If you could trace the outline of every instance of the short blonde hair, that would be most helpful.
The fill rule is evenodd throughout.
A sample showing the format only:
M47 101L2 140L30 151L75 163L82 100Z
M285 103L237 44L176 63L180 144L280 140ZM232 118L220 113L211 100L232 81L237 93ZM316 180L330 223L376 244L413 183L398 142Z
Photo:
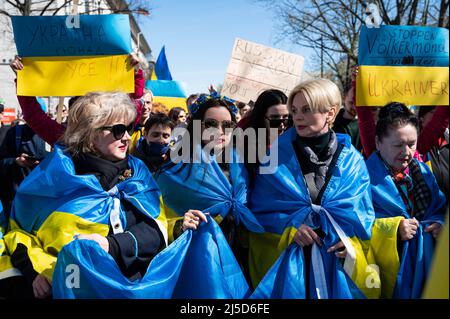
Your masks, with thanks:
M293 100L296 94L302 93L304 96L313 113L327 113L332 107L336 107L336 114L341 107L342 99L340 91L337 85L330 80L321 78L302 82L295 87L290 93L287 104L289 112L291 112Z
M91 92L79 98L69 110L67 125L62 141L66 147L66 151L73 156L82 153L90 153L98 155L93 143L99 128L110 125L116 121L123 119L129 123L135 120L137 114L135 106L127 94L119 92Z

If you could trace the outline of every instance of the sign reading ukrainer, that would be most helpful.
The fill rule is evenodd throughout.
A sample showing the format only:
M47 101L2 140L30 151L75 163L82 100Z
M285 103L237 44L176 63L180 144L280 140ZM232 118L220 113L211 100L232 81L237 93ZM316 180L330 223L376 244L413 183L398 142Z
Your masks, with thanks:
M237 38L235 42L222 89L221 94L242 102L247 103L251 100L255 101L259 94L266 89L278 89L287 94L300 82L304 63L304 58L300 56Z

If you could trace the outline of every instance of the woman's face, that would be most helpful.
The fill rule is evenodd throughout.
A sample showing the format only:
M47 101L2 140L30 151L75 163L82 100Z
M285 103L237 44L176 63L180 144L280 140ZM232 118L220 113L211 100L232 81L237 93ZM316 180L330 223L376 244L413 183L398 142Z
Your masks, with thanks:
M131 122L126 122L123 118L122 120L113 122L113 123L103 126L106 128L100 129L94 140L94 146L97 151L101 157L107 160L113 161L113 162L125 159L127 155L128 146L131 139L130 134L126 130L121 139L116 139L112 131L105 127L111 127L118 124L122 124L128 127L133 123Z
M145 136L146 141L149 143L169 144L172 130L169 126L164 126L160 124L156 125L153 125L150 129Z
M353 117L356 117L357 113L355 108L353 99L354 97L353 89L352 89L348 91L346 96L344 102L345 111L350 115Z
M318 113L320 112L313 113L308 103L302 92L295 94L292 104L291 111L293 120L297 133L301 137L312 137L324 134L329 131L329 124L333 121L336 111L336 107L331 107L329 111L325 113Z
M396 172L402 171L407 168L412 159L416 149L417 143L417 130L412 124L408 124L404 126L396 128L388 128L388 134L382 137L381 142L377 136L376 139L376 145L382 157L392 169Z
M426 127L431 120L435 111L436 111L436 108L434 108L434 109L428 112L421 118L421 122L422 128Z
M212 133L210 134L204 134L208 136L202 136L202 140L203 144L207 144L212 143L212 146L217 150L222 149L227 146L230 142L231 136L232 135L231 130L234 126L231 115L227 108L222 106L216 106L210 108L205 112L202 123L202 134L205 129L210 129L207 131ZM228 128L227 133L229 134L225 134L225 130Z
M278 128L278 135L273 138L275 138L283 133L288 127L289 112L287 106L284 104L279 104L271 106L267 110L265 116L265 122L267 127L272 128ZM272 135L270 139L272 143L273 142Z
M186 116L186 112L182 111L180 111L180 112L177 119L177 125L183 123L185 123L187 118Z

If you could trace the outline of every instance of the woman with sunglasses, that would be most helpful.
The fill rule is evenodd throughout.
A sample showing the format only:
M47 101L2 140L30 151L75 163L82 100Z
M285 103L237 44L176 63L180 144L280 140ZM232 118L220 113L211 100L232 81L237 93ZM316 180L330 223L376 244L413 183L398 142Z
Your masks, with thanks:
M243 124L238 125L244 129L251 128L255 129L256 137L255 141L247 141L247 143L252 143L252 145L248 144L246 146L245 164L252 181L256 174L256 170L259 166L259 162L253 163L249 161L247 153L251 150L258 150L259 133L258 129L266 129L265 150L267 150L277 137L285 132L288 128L292 126L292 120L286 105L287 101L287 96L281 91L275 89L271 89L263 92L259 95L255 103L248 116L242 120ZM272 134L270 129L276 129L276 133Z
M143 277L152 258L166 246L166 231L164 214L160 212L160 192L150 173L143 162L127 154L136 114L135 107L128 96L122 93L91 93L79 98L70 110L67 127L62 139L63 144L57 144L54 151L36 168L19 189L15 199L10 222L11 230L3 237L11 255L11 263L24 274L35 298L46 298L54 292L65 288L64 282L52 282L53 272L59 253L63 248L68 252L74 239L88 241L89 252L82 253L77 263L101 271L101 265L88 265L94 251L105 255L105 264L114 261L120 272L132 282ZM85 284L81 291L94 294ZM95 276L95 271L90 275Z
M247 207L247 190L248 180L245 166L239 160L237 150L230 144L236 123L235 116L237 110L232 101L215 93L208 95L201 95L190 107L191 119L184 134L179 142L180 150L189 154L176 164L173 158L156 173L155 177L163 195L164 203L168 206L167 215L173 217L169 223L169 233L171 228L175 239L188 229L196 230L200 227L200 223L207 221L207 215L211 216L218 223L228 243L242 267L246 266L246 252L242 245L240 228L246 228L256 232L263 230ZM201 136L194 135L197 129Z
M360 242L369 239L374 218L374 213L370 195L370 180L363 158L353 146L348 135L336 134L331 128L341 104L341 93L334 83L324 78L300 83L290 94L287 104L295 126L286 131L270 149L270 154L278 154L278 166L272 174L258 174L250 197L250 207L267 233L250 235L250 262L254 286L260 282L253 296L257 298L357 298L366 296L376 297L380 289L367 289L365 282L369 274L379 284L377 273L367 266L367 261Z

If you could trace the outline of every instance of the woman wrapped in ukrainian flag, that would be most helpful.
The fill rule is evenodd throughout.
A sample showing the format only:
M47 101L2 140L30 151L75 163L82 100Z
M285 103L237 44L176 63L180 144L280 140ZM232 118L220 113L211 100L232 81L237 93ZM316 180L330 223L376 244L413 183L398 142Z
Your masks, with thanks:
M58 298L140 297L165 296L157 281L168 277L150 278L147 271L151 261L167 244L167 233L164 213L160 209L160 192L145 164L127 153L136 113L134 105L126 94L119 93L90 93L78 99L70 110L67 128L60 144L27 178L21 185L16 195L9 223L9 229L3 238L10 256L12 265L21 272L26 279L23 297L29 293L36 298L46 298L52 296Z
M245 273L248 253L245 240L245 228L258 233L263 230L247 206L247 189L248 181L247 172L236 148L231 146L232 133L235 126L237 109L230 99L214 93L210 95L202 95L190 107L191 119L178 144L172 153L170 162L162 166L154 176L162 192L169 225L169 234L172 230L174 239L187 231L193 231L197 242L205 227L214 227L215 231L213 236L197 245L196 251L201 251L209 258L193 257L189 258L190 265L200 267L203 272L192 271L188 277L181 280L180 286L194 285L198 287L189 296L194 298L246 298L251 291L237 262L239 262ZM223 259L224 252L230 253L231 246L232 252L228 259ZM181 155L178 160L172 155L181 151ZM175 297L189 297L178 293ZM220 244L221 250L215 246ZM178 134L175 128L174 135Z
M294 127L286 131L270 148L270 157L278 156L278 166L271 171L259 171L251 194L250 207L267 233L250 235L250 267L253 283L256 288L252 298L362 298L366 297L375 298L379 296L379 277L367 258L370 254L369 241L374 220L374 213L370 192L370 180L363 158L351 144L349 136L335 133L330 129L341 104L341 95L337 86L329 80L320 79L300 83L291 93L288 100L288 107L293 119Z
M446 201L445 195L440 191L436 180L428 166L414 157L417 145L419 120L404 104L393 102L380 109L376 126L376 143L377 151L370 156L366 163L370 174L373 203L376 216L371 243L380 272L383 298L420 298L427 278L434 251L435 241L442 229L445 217Z

